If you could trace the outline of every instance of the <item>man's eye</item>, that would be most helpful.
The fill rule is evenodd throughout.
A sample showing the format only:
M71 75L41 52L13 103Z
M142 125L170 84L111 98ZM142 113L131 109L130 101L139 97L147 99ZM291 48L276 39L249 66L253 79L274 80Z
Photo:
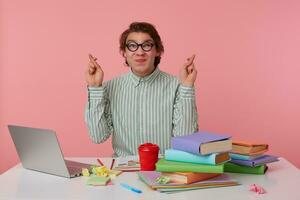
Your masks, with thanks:
M151 47L151 43L145 43L144 42L143 47L147 48Z
M133 43L129 43L131 44L128 44L128 48L136 48L137 46L137 45Z

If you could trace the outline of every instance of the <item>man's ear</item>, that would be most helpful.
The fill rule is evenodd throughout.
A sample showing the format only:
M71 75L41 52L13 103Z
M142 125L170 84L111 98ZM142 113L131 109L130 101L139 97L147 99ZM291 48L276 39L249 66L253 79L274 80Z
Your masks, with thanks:
M121 53L124 58L126 58L126 54L123 50Z

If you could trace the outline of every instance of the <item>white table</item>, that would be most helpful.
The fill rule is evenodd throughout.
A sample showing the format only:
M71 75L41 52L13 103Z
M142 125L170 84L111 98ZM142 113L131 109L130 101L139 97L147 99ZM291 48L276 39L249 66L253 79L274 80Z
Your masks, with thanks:
M274 200L278 199L295 200L300 200L300 170L283 158L280 158L280 161L269 165L271 169L264 175L250 175L229 173L229 175L243 184L239 186L204 189L181 192L173 194L164 194L152 190L139 180L135 172L124 173L114 180L112 185L95 187L86 185L87 177L81 177L69 179L41 173L25 169L19 164L6 172L0 176L0 199L90 199L105 199L112 200L116 199L120 200L139 199L163 200L174 199L179 200L208 199L228 200L239 199L265 199ZM259 195L249 190L249 185L254 183L263 186L268 193ZM137 194L123 188L118 184L122 182L127 183L142 190L143 194ZM97 165L96 158L68 158L68 159ZM110 158L102 158L103 162L108 166L110 165Z

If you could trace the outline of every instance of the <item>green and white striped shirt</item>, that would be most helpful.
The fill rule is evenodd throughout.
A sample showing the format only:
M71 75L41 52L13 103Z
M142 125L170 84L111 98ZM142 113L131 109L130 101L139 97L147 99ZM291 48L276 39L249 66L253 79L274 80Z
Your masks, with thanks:
M177 78L162 71L157 67L153 73L145 77L139 77L131 72L125 74L106 82L100 87L88 87L88 101L85 112L85 118L89 131L89 135L94 143L102 143L112 135L112 143L115 156L138 155L138 146L143 143L148 142L158 144L160 148L160 153L164 153L165 149L170 148L170 141L171 137L189 134L198 130L198 118L195 100L195 94L194 87L188 87L181 85Z

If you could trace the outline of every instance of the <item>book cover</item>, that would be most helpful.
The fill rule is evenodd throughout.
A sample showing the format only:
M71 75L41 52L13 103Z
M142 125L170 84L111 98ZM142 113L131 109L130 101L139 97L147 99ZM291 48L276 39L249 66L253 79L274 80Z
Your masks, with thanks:
M227 172L236 173L253 174L264 175L268 168L267 165L263 165L255 167L243 166L239 165L229 162L228 162L224 164L224 171Z
M232 147L231 153L234 153L248 155L257 155L262 154L268 151L268 144L256 143L252 143L241 141L233 141L232 146Z
M196 182L191 184L169 183L164 184L156 182L157 178L161 176L161 173L156 171L139 171L141 172L137 172L139 179L153 189L159 189L166 188L164 189L171 188L179 188L177 189L184 188L204 187L211 186L216 187L219 185L232 184L237 185L238 183L236 180L232 179L228 176L226 174L222 174L219 176L203 181Z
M172 149L167 149L165 152L165 159L171 161L176 161L194 163L205 164L214 165L223 163L230 160L230 157L228 152L220 153L214 153L206 155L193 154L188 152Z
M207 180L215 177L220 175L222 174L214 173L205 173L187 172L163 172L162 171L161 176L166 177L170 179L170 182L177 183L186 184L190 184L196 182Z
M251 160L244 160L236 159L232 159L231 162L236 164L248 166L253 167L259 166L264 164L274 162L279 161L278 158L279 157L268 155L262 155L264 156Z
M164 159L160 159L156 164L156 171L167 172L194 172L213 173L223 173L224 171L224 164L216 165L207 165L194 163L180 162L172 161L168 161Z
M171 145L173 149L180 150L196 154L200 154L203 155L211 153L230 151L232 148L232 143L230 139L230 136L218 134L210 133L201 131L191 134L192 135L180 136L171 138ZM200 150L206 146L203 145L209 145L210 147L209 151L205 152ZM222 148L218 148L219 145Z

